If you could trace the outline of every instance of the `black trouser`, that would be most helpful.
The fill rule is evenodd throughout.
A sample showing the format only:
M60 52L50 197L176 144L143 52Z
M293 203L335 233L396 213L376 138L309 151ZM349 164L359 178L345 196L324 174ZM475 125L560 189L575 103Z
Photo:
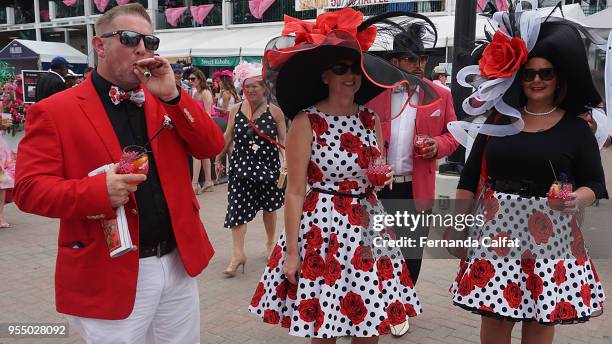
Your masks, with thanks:
M412 182L407 182L403 183L394 183L392 191L387 187L377 193L379 199L382 203L387 213L393 215L397 212L403 213L407 212L408 214L417 213L413 200ZM413 283L416 284L421 268L423 249L419 244L421 237L427 237L429 233L429 226L416 226L415 230L411 231L406 228L396 228L395 232L398 238L411 238L415 240L417 245L415 248L401 248L402 253L405 258ZM423 212L427 214L431 213L431 209ZM406 200L404 203L398 200Z

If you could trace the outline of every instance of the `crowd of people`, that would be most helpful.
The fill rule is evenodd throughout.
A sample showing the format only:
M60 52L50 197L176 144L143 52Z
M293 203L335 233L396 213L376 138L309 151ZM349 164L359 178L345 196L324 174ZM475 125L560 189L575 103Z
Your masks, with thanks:
M444 238L503 236L523 239L529 249L516 257L501 249L493 257L477 250L450 250L460 261L458 273L450 288L449 303L481 316L481 343L510 343L513 326L522 323L522 343L552 343L556 325L583 322L602 314L605 296L582 237L578 215L599 199L608 198L598 144L584 116L603 102L591 79L584 45L576 23L545 19L517 6L494 17L501 24L487 46L474 52L477 64L460 73L475 91L461 107L470 115L484 116L484 122L458 121L444 68L434 68L431 81L426 77L427 43L436 44L436 26L424 15L400 11L364 19L361 12L348 8L319 15L314 23L288 17L281 35L268 43L262 65L243 63L233 71L218 71L209 78L196 68L188 70L154 54L159 44L147 12L139 3L113 7L96 21L93 42L99 64L83 82L37 101L27 112L26 134L19 147L14 188L15 203L26 212L60 219L56 273L56 304L88 343L199 343L200 339L200 309L196 279L215 254L199 215L198 193L214 190L213 175L228 174L228 205L223 226L231 230L232 257L222 274L230 278L246 266L245 241L247 226L261 210L266 233L266 268L244 307L267 323L286 327L290 335L311 338L311 343L334 343L338 337L352 337L352 343L377 343L380 335L402 336L409 331L409 319L427 313L427 300L419 297L416 288L424 247L378 250L373 239L424 238L430 231L424 224L409 232L393 225L380 232L373 227L374 217L400 212L432 214L437 160L451 155L471 135L475 138L457 187L457 213L484 213L485 224L465 232L448 230ZM102 228L122 206L136 250L111 258ZM126 146L143 146L148 156L147 173L121 173L116 166ZM559 174L570 187L555 206L546 199ZM568 248L568 254L554 258L541 255L552 244ZM387 46L372 49L378 35L388 35ZM284 207L284 228L277 233L277 211ZM65 62L49 78L66 75ZM108 166L105 174L89 174L101 166ZM571 235L554 234L571 228Z

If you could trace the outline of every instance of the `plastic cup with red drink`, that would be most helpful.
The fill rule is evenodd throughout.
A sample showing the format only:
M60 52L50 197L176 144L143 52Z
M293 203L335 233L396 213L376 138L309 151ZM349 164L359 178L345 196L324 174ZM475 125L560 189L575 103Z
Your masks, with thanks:
M123 149L123 153L117 165L116 174L142 174L147 175L149 168L149 161L147 151L144 147L135 145L130 145L132 146L127 146ZM136 185L140 184L140 181L135 181L130 184Z
M550 208L556 210L560 210L560 211L564 209L564 203L567 201L572 200L573 187L571 183L562 182L554 181L549 190L547 194L548 202L547 202Z
M423 156L425 153L425 148L429 145L429 141L430 137L427 135L421 134L417 134L415 139L414 146L415 153L419 156Z
M387 176L391 171L391 166L386 163L385 159L379 158L373 161L369 166L367 172L367 177L371 184L375 187L383 187L388 178Z

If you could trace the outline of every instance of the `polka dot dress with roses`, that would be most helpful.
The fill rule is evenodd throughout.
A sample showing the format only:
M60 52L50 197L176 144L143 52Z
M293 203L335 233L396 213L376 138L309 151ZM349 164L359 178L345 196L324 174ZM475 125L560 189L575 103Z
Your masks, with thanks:
M249 311L262 317L265 323L278 324L289 329L289 333L296 336L326 338L345 336L368 337L390 333L390 326L403 323L407 318L421 313L421 307L406 265L401 258L374 254L364 240L364 214L383 211L374 193L363 199L331 195L310 190L305 198L298 236L298 245L302 262L298 285L289 284L281 270L284 261L286 249L285 234L281 235L251 301ZM366 176L366 170L372 157L380 154L377 149L374 127L374 114L360 106L360 114L351 116L329 116L312 107L307 110L313 132L312 153L307 175L309 187L354 194L365 193L370 186Z
M284 190L276 188L279 175L280 159L277 146L254 133L245 115L240 111L236 114L234 129L235 142L230 164L228 187L228 206L224 224L225 228L232 228L250 222L256 215L259 210L274 211L282 207L284 203ZM269 110L257 117L254 122L260 132L272 138L276 138L277 134L276 123ZM253 150L253 145L257 145L257 151Z
M491 197L485 198L482 209L487 221L474 235L478 238L483 236L517 238L521 241L520 255L513 250L494 250L493 256L480 248L471 250L468 255L469 259L461 262L459 272L450 289L455 305L481 314L505 318L516 321L533 320L543 323L571 323L585 321L602 313L605 297L602 285L584 246L584 240L575 216L565 215L546 206L546 198L525 199L516 195L495 192Z

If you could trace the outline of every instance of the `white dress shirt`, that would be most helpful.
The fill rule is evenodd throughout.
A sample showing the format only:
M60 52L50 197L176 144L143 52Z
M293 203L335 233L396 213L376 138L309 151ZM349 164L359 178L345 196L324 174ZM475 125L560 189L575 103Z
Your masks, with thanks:
M398 91L397 89L393 91L391 101L391 115L393 119L391 125L390 139L387 159L389 164L393 164L395 175L399 175L408 176L412 174L413 166L412 160L413 158L413 145L415 130L416 113L417 109L409 105L418 103L418 90L412 94L409 104L404 107L406 103L408 95L407 91ZM401 111L403 112L398 116L396 115Z

